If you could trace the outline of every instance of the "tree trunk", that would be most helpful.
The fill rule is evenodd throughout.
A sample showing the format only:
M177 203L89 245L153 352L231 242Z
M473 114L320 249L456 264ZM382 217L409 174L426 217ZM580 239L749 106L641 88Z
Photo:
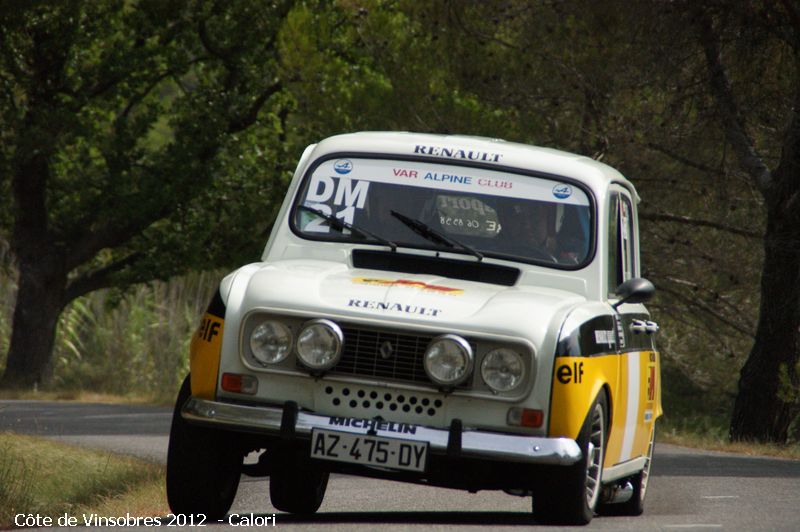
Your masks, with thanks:
M740 374L739 391L735 402L730 429L730 438L735 440L786 443L789 426L800 410L796 400L798 382L797 363L800 356L800 225L797 214L768 202L764 263L761 284L761 298L759 319L754 346ZM794 389L786 390L786 377Z
M51 360L58 319L64 305L64 293L67 280L66 273L53 265L52 257L35 264L20 264L17 298L13 319L12 333L5 372L0 383L0 387L9 388L27 388L44 383L49 377L52 370Z

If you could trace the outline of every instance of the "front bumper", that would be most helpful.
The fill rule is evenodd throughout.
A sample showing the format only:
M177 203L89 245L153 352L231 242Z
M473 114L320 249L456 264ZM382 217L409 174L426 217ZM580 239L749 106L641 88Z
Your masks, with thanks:
M310 438L312 429L316 428L420 442L429 442L431 453L531 464L560 465L570 465L578 461L583 454L575 441L567 438L553 438L531 437L461 429L461 422L454 421L449 430L437 429L414 425L326 416L298 411L296 403L288 402L282 407L248 406L207 400L191 397L182 409L182 417L190 422L219 428L271 435L286 439L298 437Z

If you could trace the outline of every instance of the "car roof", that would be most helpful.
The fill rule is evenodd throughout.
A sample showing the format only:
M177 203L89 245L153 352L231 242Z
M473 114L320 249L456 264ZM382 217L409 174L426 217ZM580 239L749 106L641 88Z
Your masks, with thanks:
M509 167L576 179L602 195L612 182L618 183L630 190L638 200L634 186L616 169L588 157L554 149L477 136L429 134L405 132L359 132L332 136L313 146L310 161L329 154L367 154L396 155L406 157L425 157L429 159L440 159L444 162L480 164L485 167Z

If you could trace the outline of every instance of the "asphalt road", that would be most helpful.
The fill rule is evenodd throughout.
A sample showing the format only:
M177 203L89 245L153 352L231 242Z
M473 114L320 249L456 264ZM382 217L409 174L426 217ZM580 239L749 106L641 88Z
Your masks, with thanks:
M657 443L646 513L638 518L596 517L585 530L669 530L800 531L800 462L686 449ZM245 524L252 514L263 521L275 515L276 528L343 530L408 530L459 530L465 528L484 530L530 527L545 530L553 528L535 526L529 516L531 500L494 492L481 492L477 494L337 475L332 477L321 511L311 518L299 518L277 512L269 503L267 480L244 477L225 528ZM141 406L105 405L28 401L0 401L0 429L40 435L85 446L126 453L157 461L165 461L171 409Z

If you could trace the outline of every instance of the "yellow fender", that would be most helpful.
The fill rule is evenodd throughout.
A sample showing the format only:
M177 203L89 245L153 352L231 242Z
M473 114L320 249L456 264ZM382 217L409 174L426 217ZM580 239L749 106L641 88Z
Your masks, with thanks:
M624 353L587 357L564 356L555 359L549 429L550 437L565 437L576 439L592 404L601 389L605 388L609 399L609 417L610 427L606 452L605 466L615 465L647 454L650 435L656 420L662 413L660 382L660 365L659 354L655 351L633 351Z
M225 307L218 290L201 321L199 328L192 338L190 346L190 361L191 391L193 396L211 400L215 398L219 372L221 348L224 329L224 323Z

